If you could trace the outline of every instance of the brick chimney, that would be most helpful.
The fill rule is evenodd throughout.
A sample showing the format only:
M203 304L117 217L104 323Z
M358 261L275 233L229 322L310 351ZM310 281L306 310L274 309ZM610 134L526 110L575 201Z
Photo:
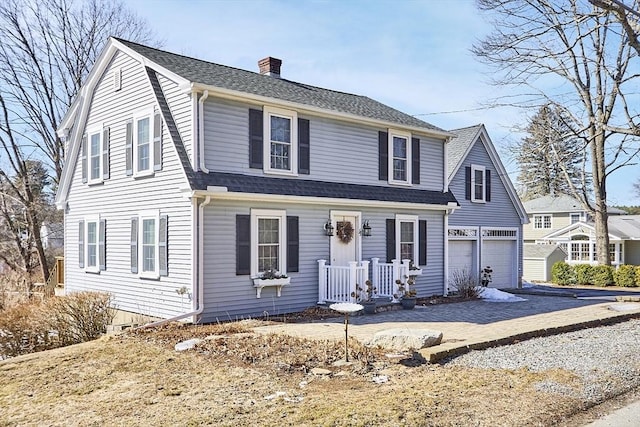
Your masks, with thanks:
M259 69L260 74L267 75L278 78L280 78L280 75L282 60L275 58L271 57L267 57L258 61Z

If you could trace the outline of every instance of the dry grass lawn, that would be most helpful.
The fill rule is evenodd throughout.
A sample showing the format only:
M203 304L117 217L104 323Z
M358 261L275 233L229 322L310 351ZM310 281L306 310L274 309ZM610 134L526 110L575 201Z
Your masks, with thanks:
M364 348L354 341L351 345L353 365L337 367L332 363L344 357L342 343L319 342L280 336L259 336L248 333L247 325L172 327L105 337L96 341L0 361L0 426L27 425L134 425L305 426L402 426L507 426L552 425L581 409L583 403L561 395L535 391L535 383L551 380L573 387L581 385L573 374L563 371L535 373L524 370L510 371L473 369L425 364L408 356L398 364L381 352ZM196 350L177 352L172 349L176 342L189 338L213 335L218 336L199 345ZM312 375L310 369L320 367L333 371L331 376ZM389 381L378 384L372 380L386 376Z

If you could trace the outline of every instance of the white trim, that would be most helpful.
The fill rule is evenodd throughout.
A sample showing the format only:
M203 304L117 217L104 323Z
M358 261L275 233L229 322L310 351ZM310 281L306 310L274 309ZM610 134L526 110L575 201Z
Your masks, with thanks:
M265 173L270 174L298 176L298 127L297 112L291 110L287 110L265 105L263 109L263 169ZM271 167L271 146L272 142L271 137L271 116L288 119L290 122L289 161L289 170L274 168Z
M103 138L104 128L103 124L96 124L88 128L86 132L87 142L86 150L87 184L91 185L94 184L98 184L103 182L103 173L104 169L103 160ZM98 178L92 178L92 164L91 160L93 152L92 151L92 144L91 137L97 135L98 135L98 150L96 154L99 162Z
M132 115L133 120L132 133L133 142L132 153L132 157L133 177L139 177L148 176L154 174L154 113L154 107L147 107L139 110ZM149 119L149 138L148 142L149 148L148 169L139 170L138 157L138 122L145 119Z
M402 259L401 254L401 223L404 222L413 223L413 256L410 260L415 264L413 265L418 265L418 260L419 234L419 222L418 224L419 219L418 215L395 214L395 240L396 244L395 251L395 259Z
M362 260L362 237L360 233L362 225L362 213L359 211L353 211L331 210L330 213L330 217L331 223L335 230L337 230L337 217L355 217L354 232L353 238L355 241L356 252L354 261L361 262ZM330 259L334 260L334 246L336 239L332 238L330 240Z
M448 238L449 220L449 212L444 213L444 234L443 238L444 246L444 272L443 295L448 297L449 287L449 242ZM446 163L446 155L445 157L445 165ZM445 183L447 181L445 178Z
M139 213L138 218L138 276L144 278L157 279L160 277L159 272L159 240L160 232L159 228L160 222L160 214L159 210L151 210L149 211L143 211ZM155 239L154 258L154 271L144 271L144 220L148 220L153 218L154 222L154 235Z
M445 231L447 239L452 240L479 240L480 230L479 226L449 226ZM450 236L449 233L450 230L470 230L475 231L475 235Z
M84 272L99 273L100 269L100 216L96 214L97 215L88 215L83 218L84 220ZM95 223L95 266L89 266L89 235L88 231L90 223Z
M534 214L532 220L533 218L533 229L536 230L549 230L553 229L553 215L551 214ZM545 217L549 217L549 222L550 226L549 227L545 227ZM541 227L538 227L536 221L537 217L541 217ZM576 223L571 223L574 224Z
M470 187L471 202L476 203L486 203L487 195L487 189L486 170L485 166L473 164L471 166L471 183L470 181L471 189ZM482 198L476 198L476 172L478 171L482 172Z
M278 253L279 265L278 271L282 274L287 274L286 269L287 264L286 253L287 236L286 229L286 210L251 209L250 218L251 250L251 259L250 272L252 278L258 278L262 271L258 271L258 219L279 219L279 249Z
M412 185L412 137L411 133L406 132L399 130L390 128L388 131L388 184L408 186ZM406 140L406 171L405 169L406 176L406 180L398 180L394 179L394 137Z

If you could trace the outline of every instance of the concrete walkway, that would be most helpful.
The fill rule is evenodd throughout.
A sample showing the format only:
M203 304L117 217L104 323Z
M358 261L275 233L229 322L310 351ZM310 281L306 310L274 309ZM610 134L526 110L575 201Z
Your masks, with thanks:
M640 302L616 302L555 296L518 295L528 300L521 302L486 302L481 300L426 306L418 306L413 310L396 310L368 315L351 316L349 324L349 336L365 343L369 342L377 331L394 328L411 328L430 329L443 332L443 339L440 345L420 350L421 355L432 362L473 349L485 348L536 336L541 336L617 322L640 316ZM343 318L333 318L318 322L279 324L255 328L257 333L280 333L313 339L334 340L344 339L344 329Z

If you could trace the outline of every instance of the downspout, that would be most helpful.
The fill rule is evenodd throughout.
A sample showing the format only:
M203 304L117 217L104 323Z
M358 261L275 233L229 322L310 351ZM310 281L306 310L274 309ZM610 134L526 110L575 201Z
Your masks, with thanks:
M193 278L192 289L197 289L193 304L192 311L169 318L146 324L139 327L139 329L160 326L175 321L184 319L188 317L193 317L192 322L196 322L197 316L201 314L204 308L204 270L203 266L204 258L204 208L211 202L211 196L207 195L205 199L199 206L197 212L197 217L193 223L197 223L197 230L194 234L194 244L192 248L192 253L197 251L197 255L194 257L197 261L197 275ZM194 213L197 211L194 208Z
M449 215L452 210L449 209L445 211L444 218L444 277L443 292L443 296L448 296L449 282L449 258L448 254L449 252L448 231L448 225Z
M208 90L205 90L200 98L198 102L198 151L199 169L205 173L209 173L209 170L206 168L204 156L204 150L205 146L204 141L204 101L208 98L209 94Z

